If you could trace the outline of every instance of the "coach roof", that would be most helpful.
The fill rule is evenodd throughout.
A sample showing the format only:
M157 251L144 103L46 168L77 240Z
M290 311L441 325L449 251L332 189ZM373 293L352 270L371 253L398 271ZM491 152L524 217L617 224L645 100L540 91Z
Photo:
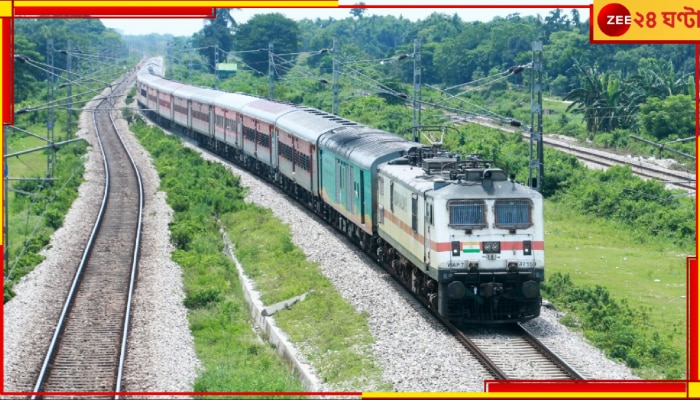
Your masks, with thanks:
M240 112L243 106L259 99L259 98L252 96L240 93L230 93L226 92L215 98L212 103L216 106L235 111Z
M356 126L356 123L316 109L304 107L300 107L298 111L286 114L278 119L277 124L278 128L285 131L293 134L309 142L315 143L320 135L331 130L345 126Z
M327 149L341 156L363 168L369 169L376 166L378 161L382 162L390 158L389 155L402 155L407 153L410 149L420 145L387 132L361 125L356 126L346 126L336 129L321 136L319 142L323 149Z

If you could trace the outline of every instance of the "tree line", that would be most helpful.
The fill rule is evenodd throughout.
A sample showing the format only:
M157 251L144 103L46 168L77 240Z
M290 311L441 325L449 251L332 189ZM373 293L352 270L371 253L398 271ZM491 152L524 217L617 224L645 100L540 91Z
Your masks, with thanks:
M381 59L414 53L414 39L421 40L421 79L424 84L445 88L500 73L514 66L528 65L532 59L532 41L543 42L544 93L572 102L567 111L579 115L591 137L621 129L648 134L656 140L680 138L694 134L695 127L694 114L688 111L694 107L694 47L690 45L592 45L589 40L590 21L584 20L578 10L557 9L544 16L521 16L518 12L486 22L465 22L456 14L435 12L416 22L393 16L364 16L364 9L351 9L345 19L324 18L306 19L296 22L278 13L256 15L245 23L237 24L235 18L236 10L217 10L217 18L192 37L192 47L199 47L201 56L211 59L214 53L208 46L217 46L259 76L269 73L268 43L273 43L275 54L290 54L332 49L335 41L337 56L347 60ZM414 72L412 62L403 62L374 68L378 80L403 82L409 92ZM318 75L332 73L331 57L308 57L303 61ZM529 73L509 78L509 84L529 89ZM288 70L277 68L278 79L286 74ZM297 56L288 56L288 62L295 62ZM214 62L206 63L213 70Z

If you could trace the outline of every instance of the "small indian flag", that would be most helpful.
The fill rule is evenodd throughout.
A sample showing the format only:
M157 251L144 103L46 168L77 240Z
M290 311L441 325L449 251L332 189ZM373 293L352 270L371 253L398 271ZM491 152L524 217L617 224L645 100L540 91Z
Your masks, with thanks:
M463 253L479 253L480 251L480 242L462 242Z

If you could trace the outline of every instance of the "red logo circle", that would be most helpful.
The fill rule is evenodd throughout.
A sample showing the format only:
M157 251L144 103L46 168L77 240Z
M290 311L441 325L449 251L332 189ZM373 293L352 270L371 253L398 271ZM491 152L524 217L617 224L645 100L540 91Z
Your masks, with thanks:
M628 9L623 5L616 3L610 3L603 7L600 11L597 18L598 25L602 32L608 36L621 36L629 30L631 23L631 15Z

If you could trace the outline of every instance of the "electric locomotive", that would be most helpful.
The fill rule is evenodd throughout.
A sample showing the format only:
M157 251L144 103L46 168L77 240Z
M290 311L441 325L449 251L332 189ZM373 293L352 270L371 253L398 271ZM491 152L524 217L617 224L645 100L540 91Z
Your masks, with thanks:
M541 303L540 284L544 279L542 196L537 192L508 178L503 169L496 168L478 156L470 156L465 159L437 153L433 149L425 148L420 152L382 164L378 169L378 231L382 244L377 250L378 257L417 293L427 300L441 315L458 324L522 322L539 316Z

